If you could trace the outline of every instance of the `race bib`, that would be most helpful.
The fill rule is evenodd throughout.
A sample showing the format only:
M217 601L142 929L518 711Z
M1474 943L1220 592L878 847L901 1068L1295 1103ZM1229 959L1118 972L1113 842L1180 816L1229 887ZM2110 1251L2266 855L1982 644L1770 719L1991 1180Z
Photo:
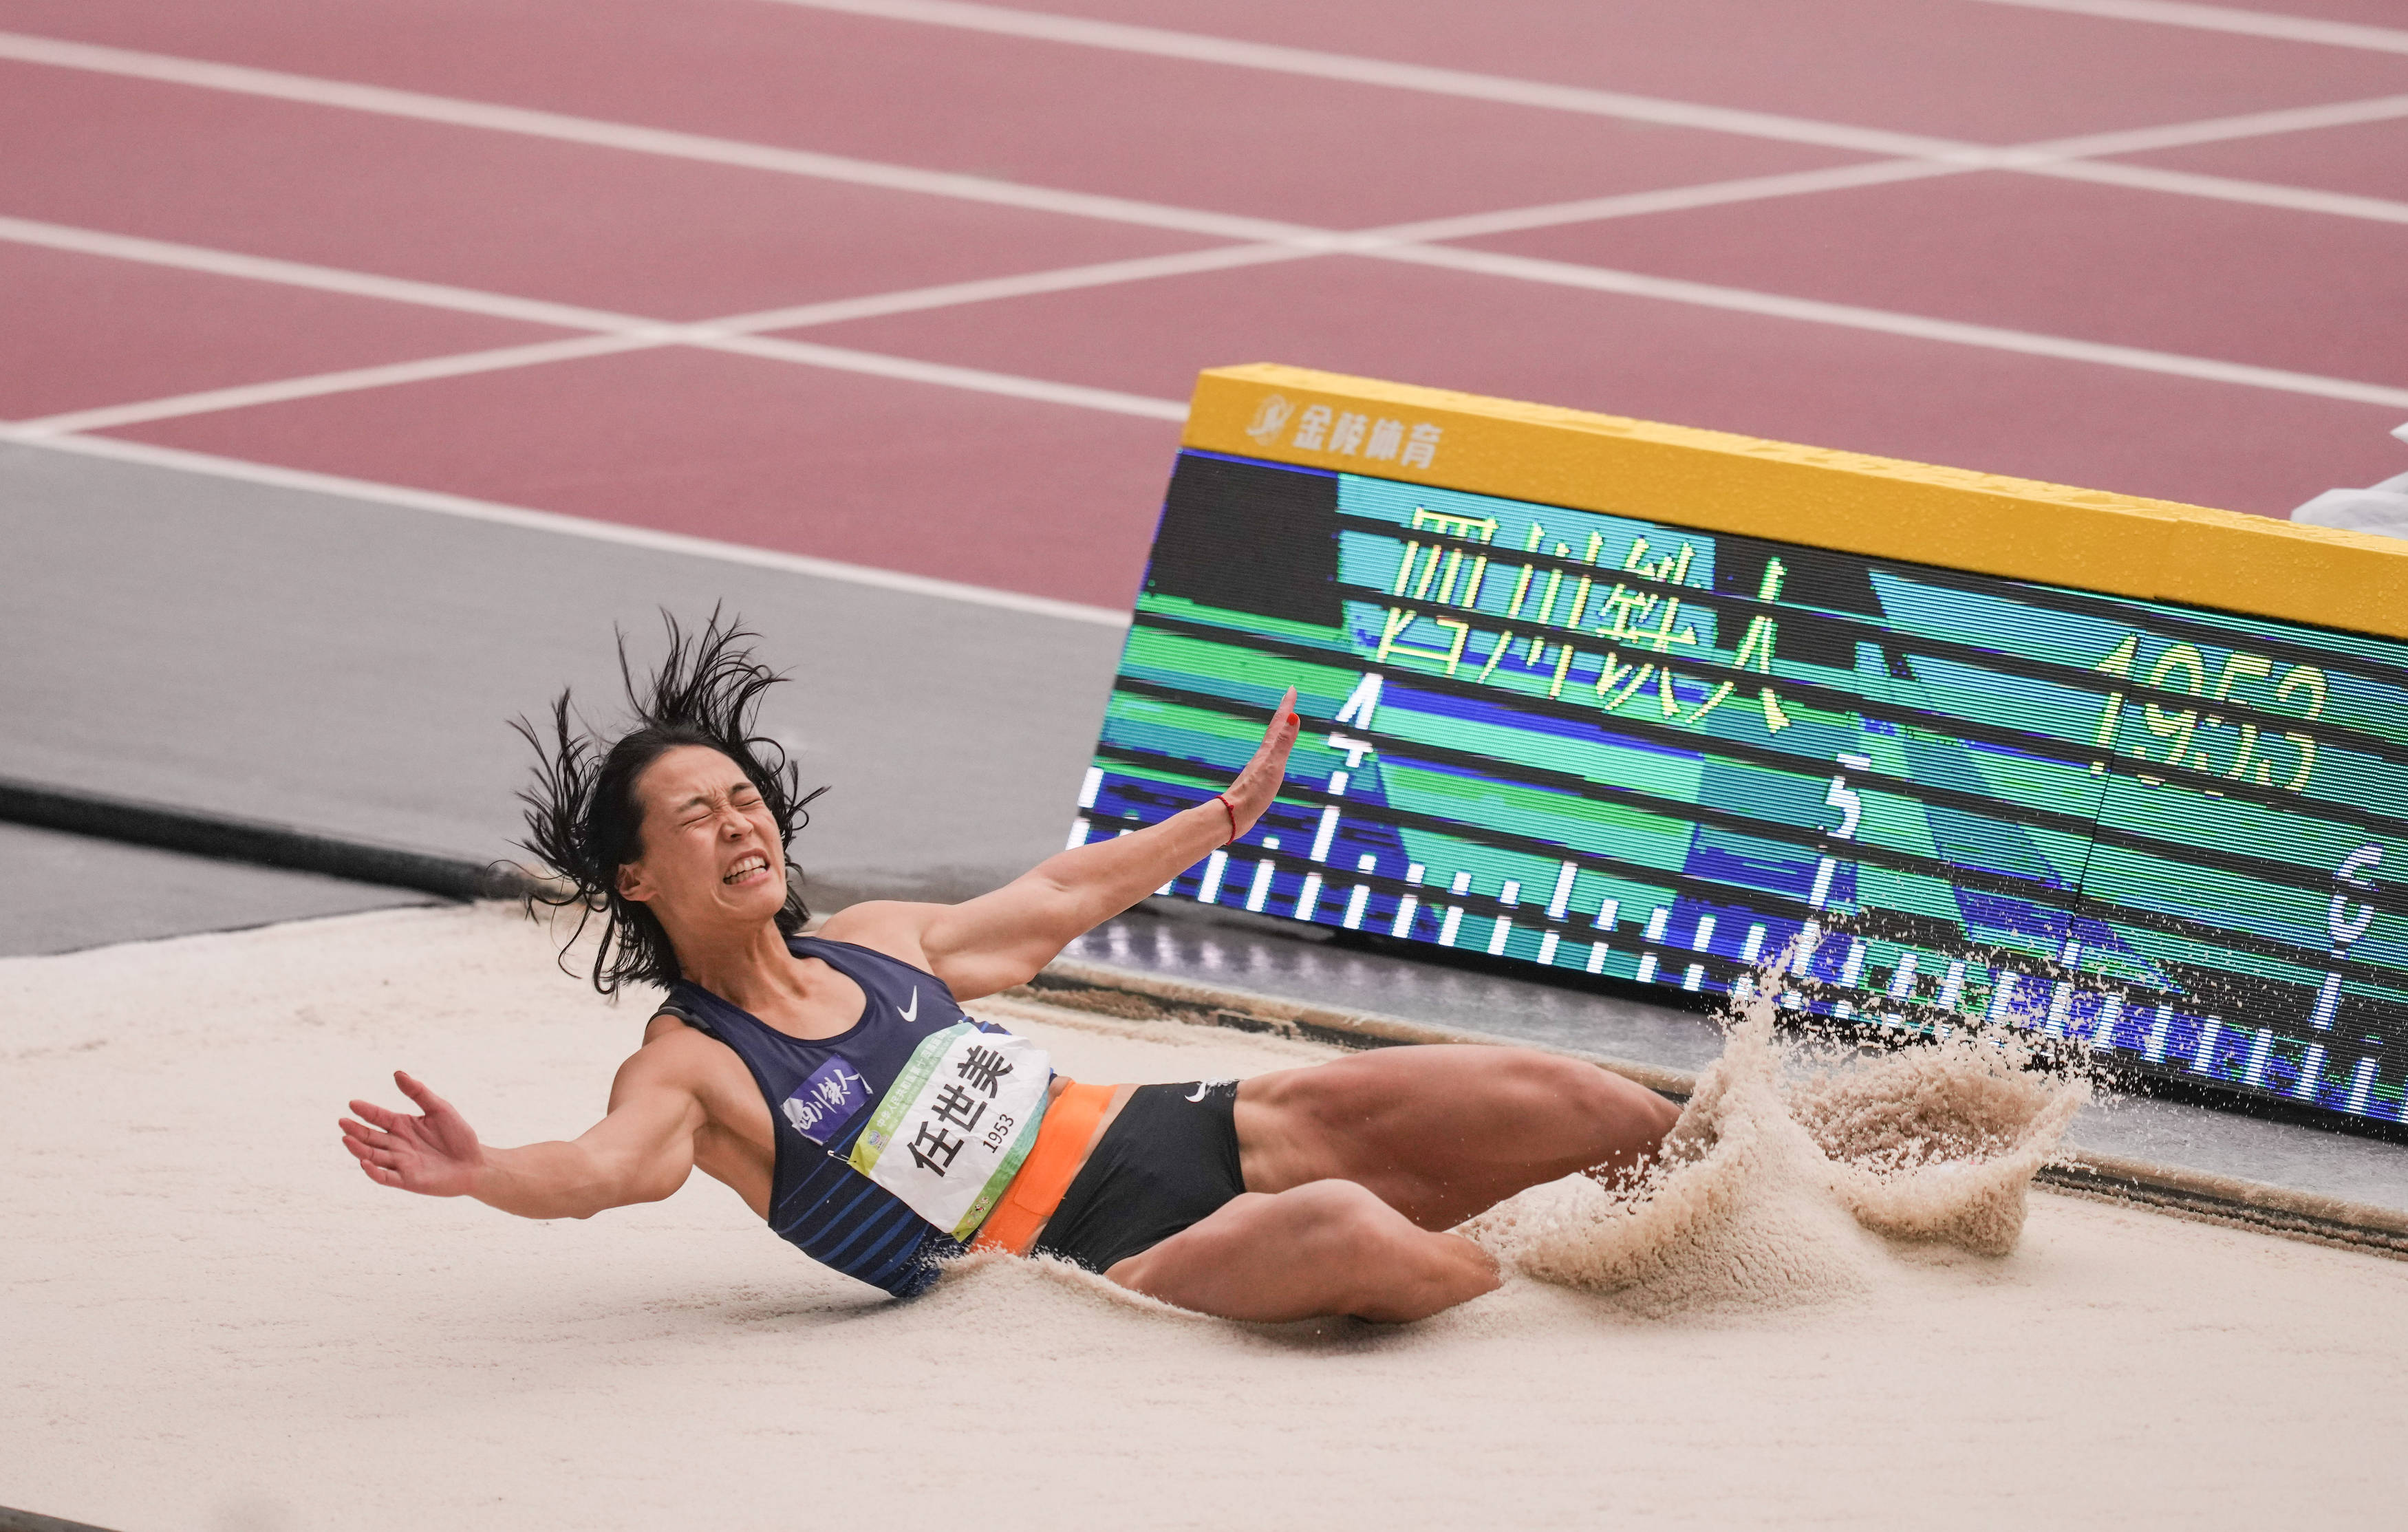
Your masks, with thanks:
M924 1038L854 1143L847 1163L895 1195L927 1222L967 1242L1001 1197L1033 1145L1049 1094L1051 1059L1041 1048L1007 1033L984 1032L965 1021Z

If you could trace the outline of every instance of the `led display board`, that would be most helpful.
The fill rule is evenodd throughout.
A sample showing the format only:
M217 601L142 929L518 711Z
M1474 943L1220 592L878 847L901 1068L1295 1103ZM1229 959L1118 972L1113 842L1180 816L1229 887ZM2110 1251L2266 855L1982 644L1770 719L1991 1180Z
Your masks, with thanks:
M1983 1019L2088 1043L2143 1072L2319 1110L2399 1123L2408 1079L2408 933L2398 880L2408 845L2408 545L2167 504L1278 367L1254 365L1202 376L1071 842L1145 825L1210 797L1252 753L1268 708L1294 683L1306 723L1281 801L1247 837L1177 878L1165 895L1514 962L1713 995L1770 986L1784 1008L1915 1032Z

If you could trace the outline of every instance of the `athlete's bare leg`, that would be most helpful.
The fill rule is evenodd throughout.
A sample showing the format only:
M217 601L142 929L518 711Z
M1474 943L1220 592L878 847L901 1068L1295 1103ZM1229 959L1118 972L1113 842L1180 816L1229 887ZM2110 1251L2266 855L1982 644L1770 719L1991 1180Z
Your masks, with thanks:
M1618 1075L1581 1061L1515 1048L1436 1045L1377 1050L1318 1067L1276 1072L1246 1081L1237 1094L1236 1123L1247 1190L1274 1193L1332 1177L1358 1182L1424 1229L1444 1230L1530 1186L1583 1170L1627 1171L1654 1154L1678 1114L1670 1101Z
M1498 1280L1493 1261L1469 1240L1441 1232L1524 1189L1584 1170L1630 1170L1654 1154L1678 1113L1670 1102L1633 1082L1586 1063L1518 1049L1473 1046L1426 1046L1381 1050L1326 1065L1248 1079L1237 1093L1236 1120L1246 1193L1195 1226L1111 1268L1111 1281L1186 1307L1232 1318L1278 1321L1337 1312L1395 1323L1422 1317L1492 1289Z
M1114 1282L1191 1310L1240 1320L1279 1322L1338 1313L1394 1324L1419 1319L1494 1289L1500 1280L1494 1261L1469 1239L1421 1229L1358 1183L1325 1179L1278 1193L1244 1193L1189 1229L1114 1266L1105 1274Z

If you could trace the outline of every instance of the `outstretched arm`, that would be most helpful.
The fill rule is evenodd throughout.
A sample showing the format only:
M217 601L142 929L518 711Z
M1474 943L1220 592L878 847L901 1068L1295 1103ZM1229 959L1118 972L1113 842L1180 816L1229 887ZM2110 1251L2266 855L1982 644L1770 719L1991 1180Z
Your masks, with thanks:
M1213 798L1144 829L1058 853L996 892L955 905L870 904L853 907L832 918L822 933L833 939L854 941L921 963L964 1000L1026 982L1072 939L1131 907L1213 850L1245 833L1271 805L1283 780L1286 760L1300 728L1291 687L1273 714L1258 750L1221 799Z
M436 1196L469 1196L507 1212L532 1218L587 1217L608 1208L666 1198L681 1185L694 1167L694 1139L705 1118L695 1093L674 1081L661 1056L647 1060L648 1048L629 1060L614 1081L609 1114L579 1138L504 1149L483 1146L461 1113L414 1078L396 1070L394 1083L422 1111L414 1117L357 1098L349 1104L357 1117L339 1121L344 1143L368 1177L380 1184Z

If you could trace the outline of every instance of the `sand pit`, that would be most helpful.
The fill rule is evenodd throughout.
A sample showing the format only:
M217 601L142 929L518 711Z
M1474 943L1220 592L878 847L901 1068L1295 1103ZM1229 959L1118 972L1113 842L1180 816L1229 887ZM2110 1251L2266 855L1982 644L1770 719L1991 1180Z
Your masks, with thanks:
M921 1301L899 1306L809 1264L700 1177L667 1203L548 1225L378 1190L356 1173L333 1133L340 1104L406 1065L453 1098L491 1140L508 1143L581 1128L642 1023L640 1007L608 1008L552 966L543 933L494 909L387 912L0 964L0 1502L123 1529L307 1528L399 1520L451 1528L781 1526L938 1522L1002 1527L1741 1525L2214 1525L2395 1515L2408 1422L2408 1265L2036 1192L2012 1253L1997 1256L2003 1181L1941 1202L1990 1212L1903 1244L1865 1231L1938 1206L1847 1097L1789 1089L1793 1122L1855 1163L1844 1174L1768 1194L1846 1249L1842 1280L1759 1274L1700 1305L1621 1276L1583 1287L1517 1276L1497 1294L1420 1325L1243 1327L1174 1313L1029 1262L971 1263ZM1252 1072L1326 1056L1310 1044L999 1005L1075 1075L1141 1081ZM1496 1239L1557 1278L1611 1211L1563 1187L1534 1195ZM2010 1132L1977 1158L2004 1165L2019 1152Z

